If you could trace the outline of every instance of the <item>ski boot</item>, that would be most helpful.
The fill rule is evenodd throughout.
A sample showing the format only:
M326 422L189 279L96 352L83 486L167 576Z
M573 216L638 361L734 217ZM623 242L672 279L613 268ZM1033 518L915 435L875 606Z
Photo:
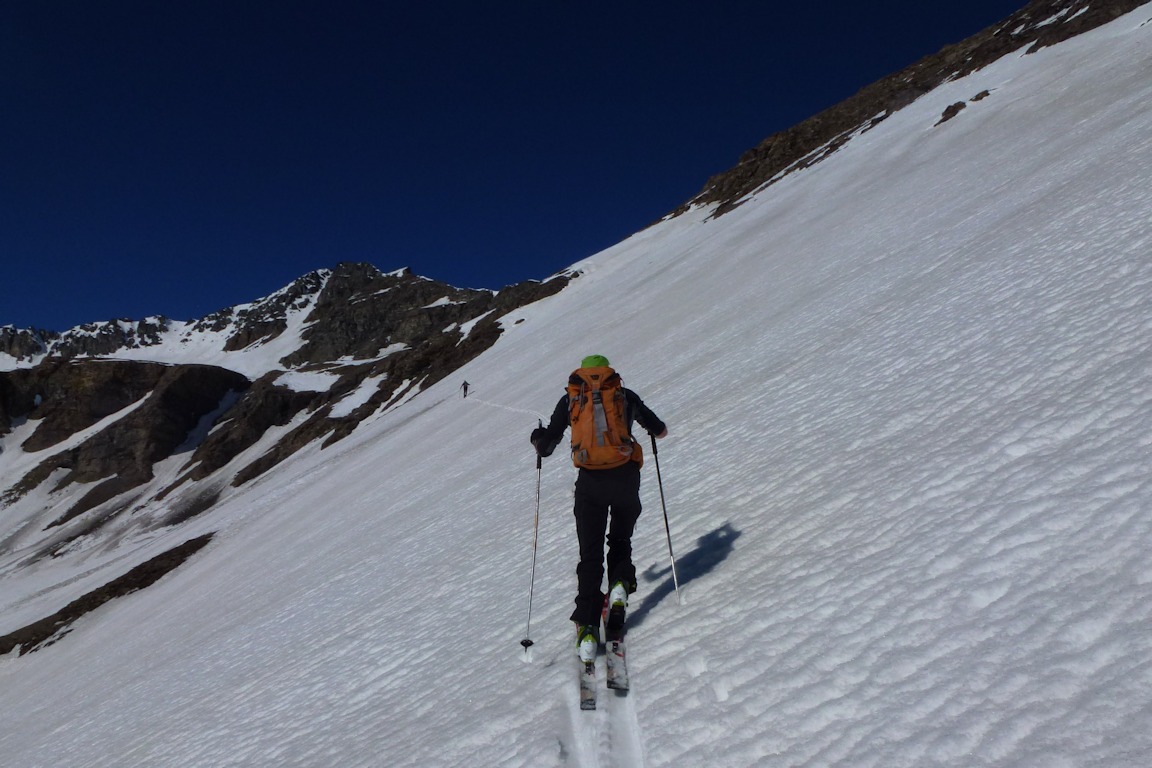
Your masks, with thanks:
M595 661L599 644L599 635L598 628L593 625L577 625L577 650L580 661L585 664L591 663Z
M606 640L610 642L622 640L624 635L626 611L628 602L628 590L623 581L615 581L607 597L605 619L604 618Z

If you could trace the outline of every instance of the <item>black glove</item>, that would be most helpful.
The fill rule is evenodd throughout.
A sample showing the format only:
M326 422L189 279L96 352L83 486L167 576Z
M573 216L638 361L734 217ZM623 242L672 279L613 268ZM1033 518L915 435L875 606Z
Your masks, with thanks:
M542 457L549 457L553 452L557 443L550 438L546 429L542 427L538 427L532 431L530 441L536 450L537 454Z

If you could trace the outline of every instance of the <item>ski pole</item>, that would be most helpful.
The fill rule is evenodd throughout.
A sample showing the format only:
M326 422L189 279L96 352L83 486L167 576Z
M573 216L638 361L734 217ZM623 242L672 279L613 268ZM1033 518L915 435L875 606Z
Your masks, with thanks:
M683 604L680 592L675 558L673 552L669 520L666 506L658 455L658 451L656 439L655 435L650 435L654 461L656 468L661 501L666 532L667 541L675 590L677 596L678 604Z
M532 558L528 612L525 638L520 642L526 653L533 643L530 637L530 631L532 607L534 590L534 579L537 551L539 523L539 517L541 497L542 458L537 450L536 462L537 472L536 497ZM542 420L538 420L538 424L542 429Z

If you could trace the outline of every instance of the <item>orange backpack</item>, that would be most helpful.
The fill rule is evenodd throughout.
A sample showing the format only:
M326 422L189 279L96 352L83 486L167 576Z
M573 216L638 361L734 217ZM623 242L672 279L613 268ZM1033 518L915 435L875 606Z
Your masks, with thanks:
M590 469L610 469L634 461L642 465L643 457L640 445L632 438L627 421L626 397L620 376L609 366L576 369L570 377L568 388L572 457L575 467Z

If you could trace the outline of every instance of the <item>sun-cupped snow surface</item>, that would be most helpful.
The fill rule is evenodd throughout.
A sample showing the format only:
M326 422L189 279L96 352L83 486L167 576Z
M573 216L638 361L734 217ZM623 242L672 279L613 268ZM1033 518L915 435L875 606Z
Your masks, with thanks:
M790 176L717 221L700 210L657 225L578 265L582 274L562 293L513 313L493 350L324 451L304 450L170 536L220 531L210 547L153 586L88 615L63 642L32 655L0 659L0 756L18 766L877 766L1144 766L1152 764L1152 415L1152 78L1152 25L1148 6L1097 31L1027 57L1015 55L925 96L810 169ZM570 612L576 551L570 508L573 470L560 453L544 461L531 623L527 622L537 476L527 434L560 395L568 374L587 353L604 353L672 429L658 454L684 604L673 594L655 468L649 455L634 553L642 581L630 609L630 695L603 697L600 711L579 712ZM944 107L987 90L992 94L934 129ZM463 378L477 394L461 398Z

